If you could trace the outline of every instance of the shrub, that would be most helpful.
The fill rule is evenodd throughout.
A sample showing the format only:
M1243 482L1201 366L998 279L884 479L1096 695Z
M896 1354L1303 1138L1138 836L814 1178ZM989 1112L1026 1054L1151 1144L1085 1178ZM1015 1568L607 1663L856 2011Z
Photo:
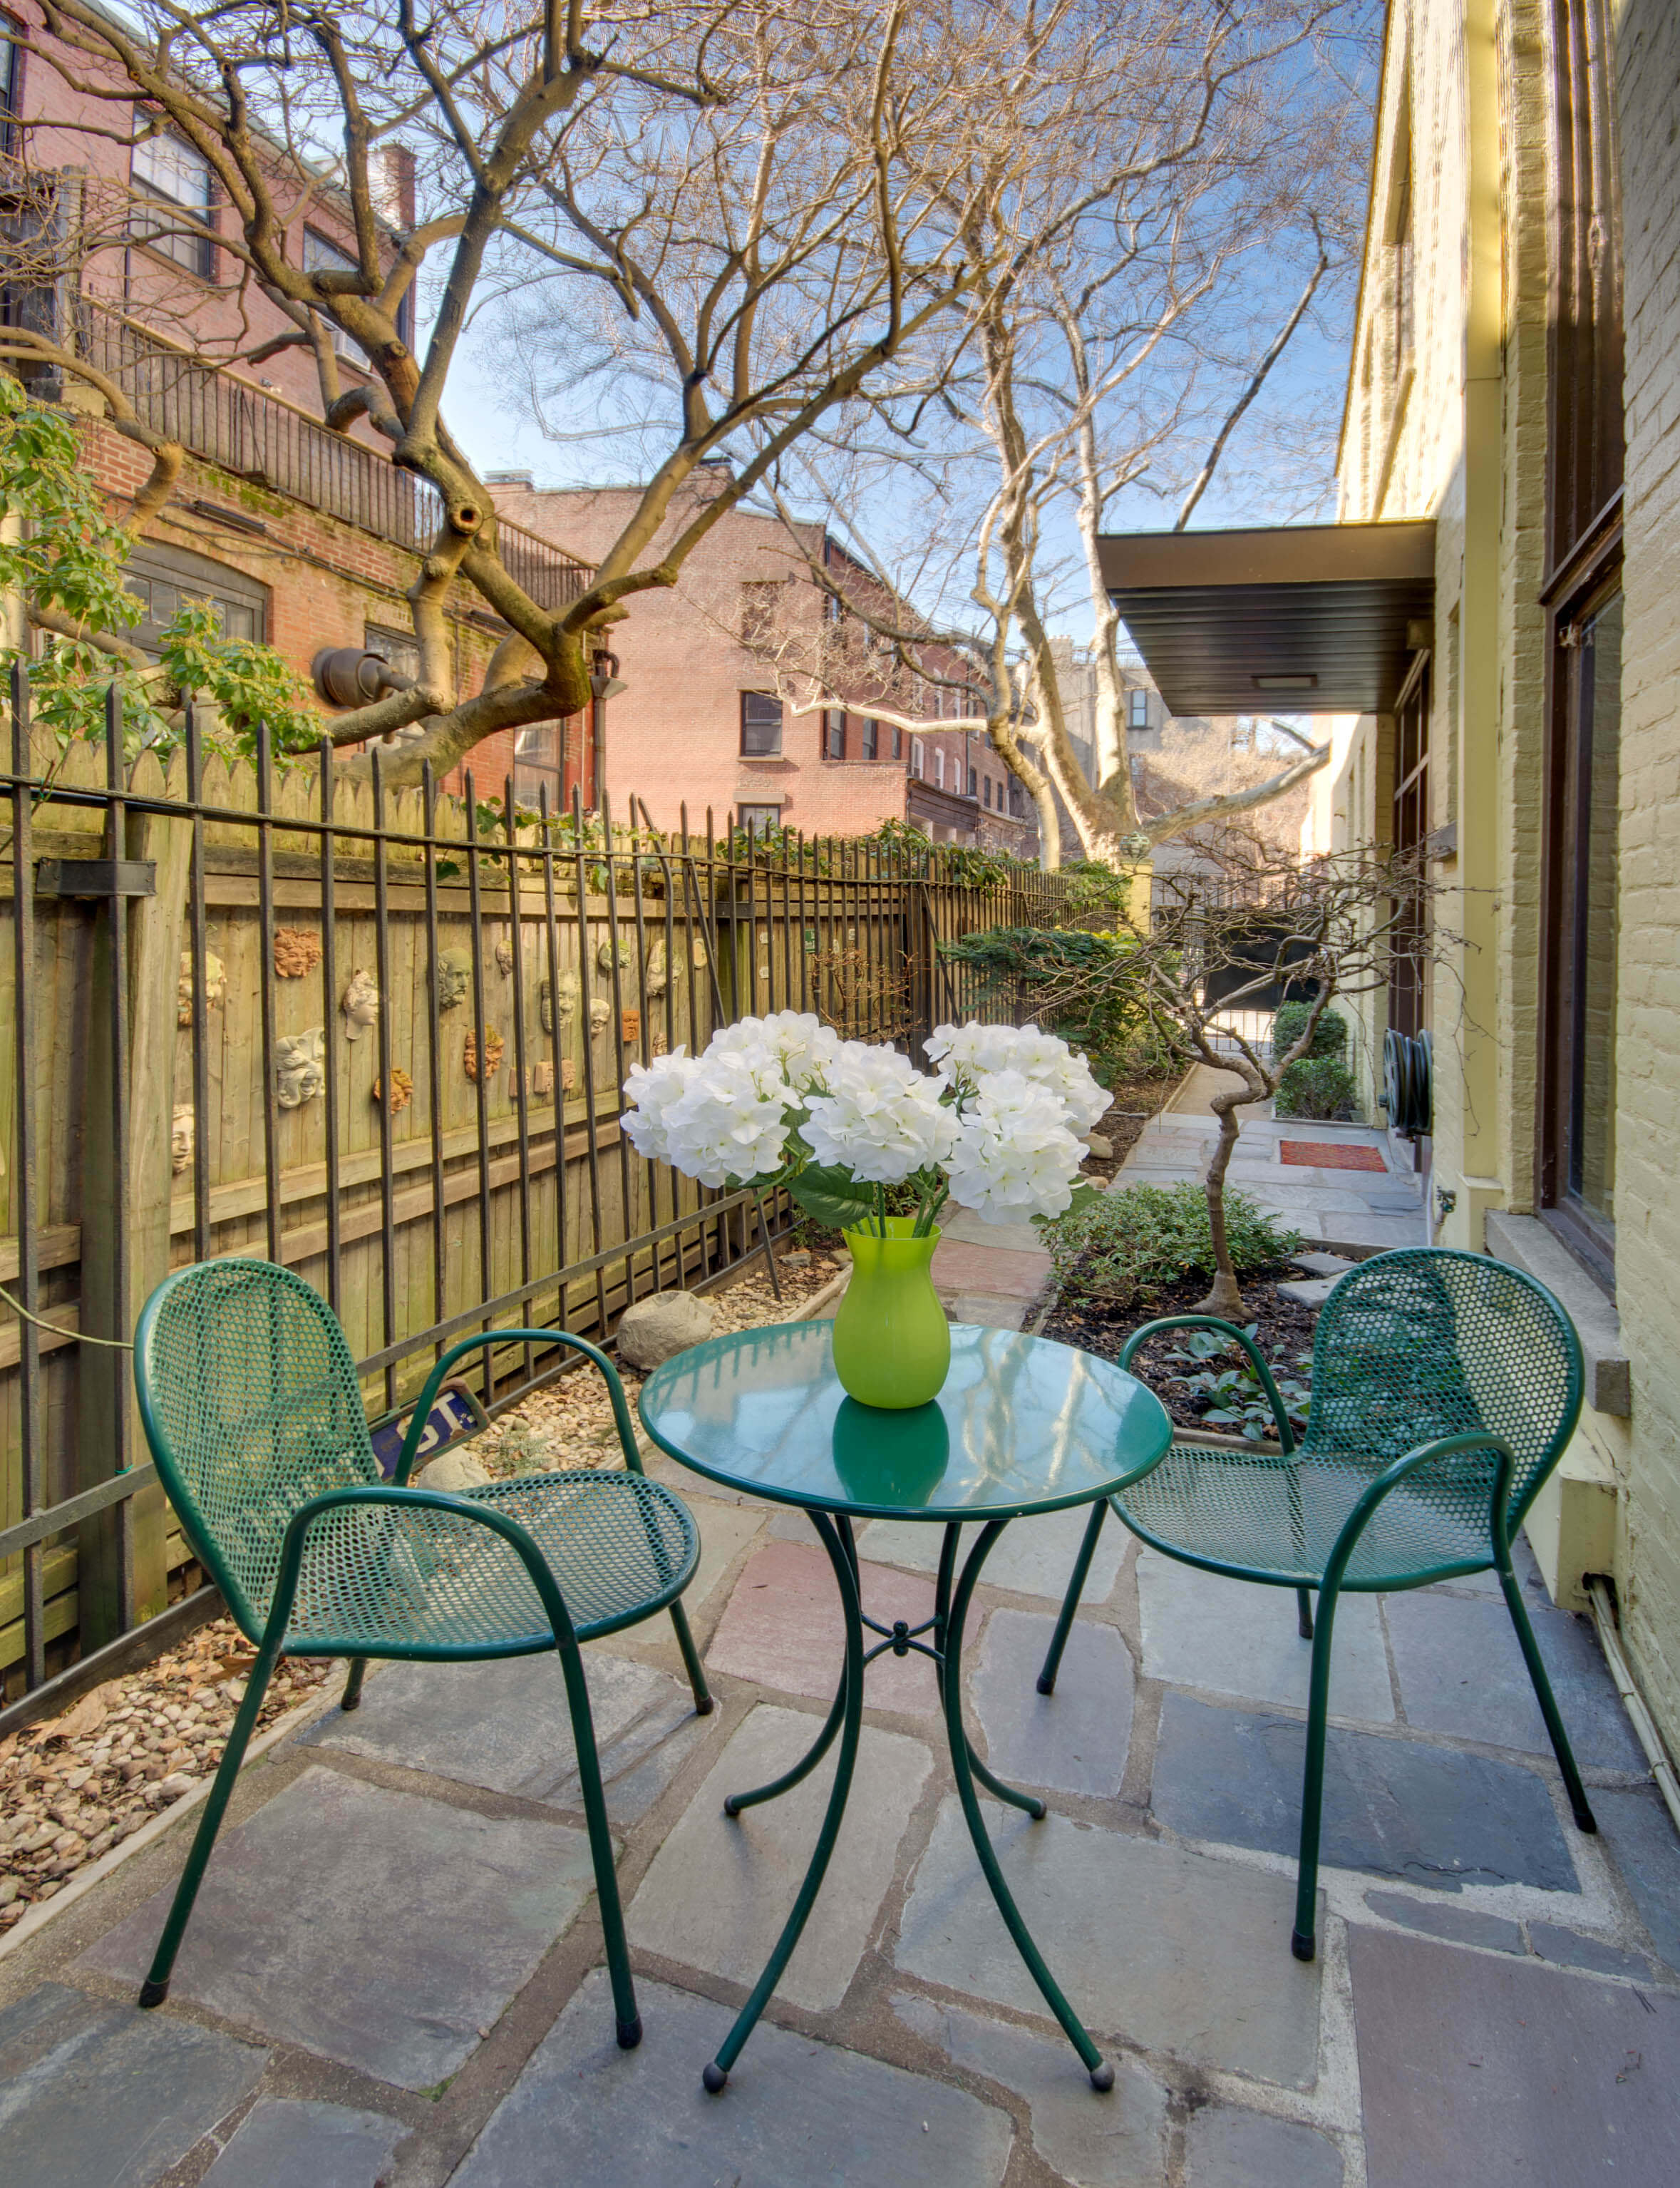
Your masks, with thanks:
M1215 1265L1206 1196L1203 1186L1188 1182L1168 1187L1139 1186L1101 1193L1046 1229L1057 1275L1066 1298L1097 1300L1117 1308L1152 1302L1163 1290L1194 1272L1213 1276ZM1247 1196L1227 1189L1225 1201L1226 1225L1233 1265L1238 1277L1277 1263L1300 1247L1301 1235L1266 1218Z
M1333 1009L1326 1008L1317 1023L1307 1057L1299 1059L1345 1057L1349 1029L1346 1018ZM1279 1005L1275 1014L1272 1045L1273 1057L1284 1054L1301 1035L1311 1014L1312 1004L1302 1001L1286 1001Z
M1146 997L1125 978L1126 963L1136 946L1130 935L1068 928L1009 928L991 929L940 944L941 958L978 973L982 984L970 1004L999 1001L1036 1018L1046 1029L1086 1052L1100 1083L1109 1085L1129 1074L1155 1077L1183 1063L1187 1049L1181 1035L1151 1011Z
M1357 1087L1352 1074L1339 1057L1314 1055L1301 1058L1286 1069L1280 1080L1273 1108L1276 1116L1321 1120L1353 1120L1358 1118Z

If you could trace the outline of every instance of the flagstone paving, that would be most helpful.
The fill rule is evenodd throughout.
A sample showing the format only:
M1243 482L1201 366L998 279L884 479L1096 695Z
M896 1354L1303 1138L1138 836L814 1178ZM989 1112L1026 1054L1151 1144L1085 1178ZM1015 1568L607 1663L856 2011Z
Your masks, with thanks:
M1604 1829L1578 1833L1522 1683L1502 1604L1481 1578L1342 1605L1329 1746L1319 1959L1304 1966L1289 1952L1307 1659L1292 1595L1210 1580L1106 1529L1053 1697L1034 1682L1085 1515L1066 1512L1007 1530L975 1595L967 1671L970 1725L993 1766L1046 1798L1044 1822L985 1803L1001 1863L1053 1967L1117 2070L1100 2096L1046 2013L984 1887L957 1807L926 1662L883 1657L871 1669L854 1796L807 1936L720 2097L699 2082L790 1905L816 1831L832 1763L782 1800L727 1819L722 1797L786 1769L817 1734L839 1668L832 1576L802 1520L709 1486L662 1459L654 1469L691 1498L706 1547L690 1604L720 1706L695 1717L667 1621L588 1650L646 2039L633 2053L617 2048L562 1690L550 1657L461 1667L375 1666L354 1716L325 1711L245 1772L164 2008L142 2015L132 2000L193 1822L185 1816L0 1955L0 2178L36 2188L1444 2188L1606 2180L1644 2188L1680 2179L1680 1847L1584 1623L1549 1608L1527 1557L1519 1566ZM867 1601L914 1622L930 1609L935 1531L876 1524L860 1534ZM969 1297L1013 1327L1029 1311L1018 1290L980 1280Z

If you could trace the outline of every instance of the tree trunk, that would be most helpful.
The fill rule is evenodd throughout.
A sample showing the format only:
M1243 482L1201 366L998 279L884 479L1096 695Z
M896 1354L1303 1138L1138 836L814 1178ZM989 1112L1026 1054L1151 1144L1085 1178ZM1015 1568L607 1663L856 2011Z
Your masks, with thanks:
M1253 1098L1246 1087L1239 1096L1215 1096L1212 1105L1220 1124L1220 1136L1209 1162L1204 1181L1215 1263L1215 1277L1208 1294L1198 1304L1195 1311L1238 1322L1245 1311L1230 1250L1225 1212L1225 1179L1240 1131L1235 1112L1241 1101Z

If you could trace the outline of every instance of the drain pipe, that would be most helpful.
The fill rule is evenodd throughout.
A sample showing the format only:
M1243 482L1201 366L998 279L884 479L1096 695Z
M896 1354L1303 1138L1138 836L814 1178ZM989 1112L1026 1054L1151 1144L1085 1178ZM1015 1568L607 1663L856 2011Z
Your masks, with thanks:
M1680 1785L1649 1710L1633 1681L1620 1642L1615 1610L1605 1576L1593 1574L1585 1579L1598 1637L1619 1692L1652 1770L1652 1774L1677 1829L1680 1830Z

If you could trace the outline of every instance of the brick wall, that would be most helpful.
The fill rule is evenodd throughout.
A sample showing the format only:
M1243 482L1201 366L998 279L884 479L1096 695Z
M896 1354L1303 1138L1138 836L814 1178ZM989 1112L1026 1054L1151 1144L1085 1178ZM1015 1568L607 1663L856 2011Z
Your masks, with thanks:
M1626 629L1621 741L1621 909L1617 1062L1617 1302L1632 1366L1633 1392L1618 1576L1624 1621L1643 1685L1673 1749L1680 1749L1680 1199L1675 1179L1680 1136L1680 14L1669 0L1624 0L1618 27L1626 325Z

